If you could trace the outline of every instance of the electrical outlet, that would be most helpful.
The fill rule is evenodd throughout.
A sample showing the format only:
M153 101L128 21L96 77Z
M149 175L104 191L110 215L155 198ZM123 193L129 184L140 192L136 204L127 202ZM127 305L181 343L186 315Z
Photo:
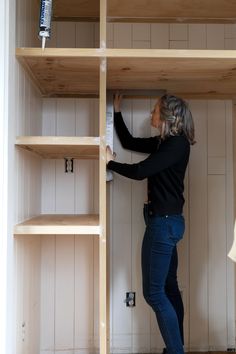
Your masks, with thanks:
M126 295L126 299L123 301L125 302L127 307L134 307L135 305L135 292L127 292Z

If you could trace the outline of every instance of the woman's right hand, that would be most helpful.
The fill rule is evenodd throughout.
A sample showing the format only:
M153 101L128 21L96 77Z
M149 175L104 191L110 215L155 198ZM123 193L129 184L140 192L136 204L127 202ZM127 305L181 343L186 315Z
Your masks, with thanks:
M116 112L120 112L120 107L122 99L122 94L119 94L118 91L115 95L114 102L114 111Z

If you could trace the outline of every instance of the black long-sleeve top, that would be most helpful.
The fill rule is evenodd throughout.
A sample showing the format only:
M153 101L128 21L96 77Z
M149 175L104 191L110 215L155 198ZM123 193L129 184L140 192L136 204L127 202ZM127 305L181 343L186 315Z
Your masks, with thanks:
M131 164L119 163L111 160L106 167L111 170L132 179L139 180L148 179L148 201L150 214L165 215L181 214L183 209L184 199L183 195L184 187L184 177L189 158L190 150L190 144L185 135L171 136L162 141L159 137L141 138L133 137L128 130L123 120L121 112L114 113L114 125L122 146L127 149L139 152L150 153L148 157L139 163Z

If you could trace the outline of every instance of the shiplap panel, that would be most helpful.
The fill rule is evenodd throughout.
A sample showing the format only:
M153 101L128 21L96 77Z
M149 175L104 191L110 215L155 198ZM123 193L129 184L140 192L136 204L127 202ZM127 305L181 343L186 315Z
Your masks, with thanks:
M62 235L56 239L56 266L55 289L55 349L66 352L74 348L75 313L75 254L74 256L75 248L75 236L71 235Z
M75 22L57 22L57 47L60 48L75 48L76 44L76 27Z
M112 23L107 23L107 40L109 41L113 40L114 30L114 24Z
M130 24L123 24L115 23L114 26L114 48L132 48L132 25Z
M32 6L32 2L29 0L18 0L16 8L16 46L20 46L24 47L31 46L38 46L39 41L37 37L38 29L38 6Z
M150 24L142 23L144 24L137 23L136 25L135 22L132 26L132 40L134 41L138 40L139 41L150 41Z
M94 114L94 107L93 100L87 99L78 99L75 101L76 119L76 124L75 135L78 136L97 136L99 135L95 135L95 131L94 127L95 123L95 119L97 119Z
M45 98L44 100L43 98L43 103L42 122L42 135L51 136L56 135L56 116L57 110L56 112L57 106L57 100L52 98Z
M207 45L206 32L206 25L204 24L190 24L189 27L189 49L206 49Z
M75 44L76 48L90 48L94 47L95 39L95 25L90 23L83 22L81 23L76 23L76 42Z
M224 29L224 25L216 24L208 24L206 25L207 29L207 49L224 49L224 38L225 34Z
M226 226L227 242L226 246L227 250L227 254L232 246L234 235L234 225L235 221L234 214L234 195L232 191L234 191L233 170L233 117L233 105L232 101L226 101L226 135L227 139L226 150ZM227 283L227 320L227 344L228 348L233 348L235 345L235 275L234 277L235 268L233 262L227 257L226 263L227 269L227 279L231 279ZM234 25L234 29L236 28Z
M93 236L85 236L75 237L75 310L74 308L75 316L75 324L74 332L75 338L74 347L77 348L84 348L84 349L93 347L94 343L94 334L93 330L94 314L94 306L93 302L94 292L99 289L94 289L94 263L93 240Z
M45 352L54 353L55 339L55 274L55 259L55 244L56 240L54 235L49 235L45 237L42 237L41 242L41 315L40 326L41 324L40 333L41 333L40 337L41 343L40 347L42 352L40 353L43 354L45 350Z
M76 121L75 104L76 104L75 99L57 99L57 116L56 135L59 136L74 136L75 134Z
M132 291L135 291L137 300L136 305L132 312L132 331L133 335L132 344L132 352L148 352L150 349L150 309L147 310L148 306L140 295L142 294L141 258L141 248L145 227L143 217L143 204L146 199L147 201L147 180L142 181L132 181L131 188L131 192L132 204L131 208L132 212L131 219L132 245L131 250L132 270L140 270L138 271L132 271L131 287ZM133 100L132 105L133 118L132 123L132 132L133 136L137 136L146 137L150 136L150 100ZM132 163L136 163L146 158L148 155L134 152L132 154Z
M209 157L208 160L208 174L225 174L226 172L226 159L223 157Z
M191 147L191 153L189 167L189 263L189 284L185 284L189 287L189 344L190 350L208 350L208 274L207 270L208 256L208 224L207 201L207 101L191 101L191 110L194 118L196 134L195 138L197 143Z
M42 164L42 191L41 195L42 205L41 212L47 214L54 213L56 209L56 194L55 177L56 161L49 159L47 160L43 159ZM43 99L42 126L42 135L48 136L52 136L56 135L57 115L57 99Z
M149 49L150 47L150 41L145 41L139 40L141 41L136 40L138 41L133 41L132 47L136 49L141 49L139 48L144 49L142 48L146 49Z
M16 197L15 204L15 222L23 220L31 215L39 213L41 206L41 200L40 196L41 188L41 165L40 160L26 153L21 153L16 150L15 159L16 168L15 181L15 193ZM41 113L42 113L41 98L32 83L28 75L24 70L19 63L15 61L15 67L13 68L15 75L15 91L13 96L15 109L15 115L14 134L19 135L41 134L42 128L41 124L42 120ZM18 0L16 8L16 46L38 46L40 42L37 37L38 25L38 16L37 9L32 5L30 0Z
M65 164L64 160L56 160L56 169L55 173L56 177L56 193L55 191L56 199L56 213L59 214L74 214L75 210L75 196L74 191L75 181L75 177L74 173L65 173Z
M182 40L177 40L175 41L170 41L170 49L187 49L188 47L188 41Z
M17 296L18 317L17 330L17 342L19 353L29 354L39 351L39 321L40 315L39 311L40 297L40 238L33 239L28 236L22 236L17 243L17 275L16 273L18 287L17 288L17 294L19 294L19 300ZM27 282L23 281L27 278Z
M57 46L57 22L53 21L51 23L51 35L50 39L46 42L46 47L49 48L56 48Z
M97 238L93 238L93 259L94 271L93 269L94 275L94 291L93 295L94 313L93 312L94 319L93 324L94 322L94 346L96 350L93 351L98 351L99 345L99 290L98 292L99 286L99 266L98 268L99 262L99 239Z
M29 161L30 165L30 175L28 189L30 190L29 197L29 217L31 217L37 214L38 214L41 209L41 187L42 189L41 183L41 179L42 167L41 160L37 159L39 157L31 156Z
M209 319L209 349L212 350L215 348L223 350L227 347L227 297L226 292L227 288L226 265L226 222L225 207L226 201L225 180L225 176L214 176L210 175L208 178L208 217L209 239L209 251L208 249L209 265L208 273L209 299L208 307Z
M225 129L225 101L219 101L215 100L213 101L208 101L208 157L225 157L225 146L226 142Z
M23 350L23 346L24 342L22 340L24 333L22 333L23 329L22 324L23 326L24 320L24 309L23 305L24 301L24 266L23 268L24 252L25 249L24 244L24 236L21 236L16 240L15 245L15 287L17 296L16 297L16 346L21 354Z
M55 175L56 161L54 160L43 160L42 163L42 193L41 197L42 203L41 208L41 212L47 214L54 213L56 210L56 192L55 179Z
M75 178L75 173L65 173L65 164L64 160L56 160L56 174L55 172L56 179L55 183L56 185L56 212L60 214L73 214L75 210L75 198L74 194ZM57 114L56 131L56 135L75 136L76 119L75 104L75 99L57 99Z
M29 354L33 353L38 351L40 346L40 339L38 333L40 333L40 321L39 323L40 315L40 237L33 239L31 237L27 237L27 256L26 256L28 264L25 265L26 269L26 273L25 275L28 282L26 289L27 294L24 299L25 301L25 308L27 308L28 313L26 317L26 324L25 328L26 332L25 343Z
M184 331L184 342L185 348L189 348L189 339L190 311L189 306L190 308L189 293L189 275L190 277L189 269L190 255L189 257L190 235L190 222L189 224L190 204L189 199L190 194L189 187L190 189L189 176L189 168L188 166L185 175L184 184L185 188L184 193L185 202L183 212L185 220L185 232L182 240L178 243L177 247L178 257L178 269L177 274L179 287L181 294L184 307L184 325L183 323Z
M168 49L169 47L169 24L156 24L152 23L151 26L151 34L150 38L151 44L150 48L161 49Z
M86 161L78 160L74 162L75 166L74 165L75 173L75 188L74 192L75 196L75 213L80 214L88 214L93 211L94 193L94 161Z
M132 315L130 311L128 311L124 302L126 294L131 288L132 265L131 264L131 248L132 240L130 220L131 220L131 181L118 175L114 175L113 190L113 196L112 207L113 215L117 217L113 219L112 228L112 248L111 252L112 268L113 272L111 285L112 289L112 316L113 321L111 326L113 338L113 349L115 353L120 350L131 351L132 347ZM120 143L116 134L114 134L114 150L122 161L127 162L131 161L131 153L121 147ZM128 127L131 128L131 113L130 109L131 105L131 100L127 100L121 103L124 115Z
M188 25L186 24L170 24L170 41L183 40L187 41L188 39Z
M127 308L124 302L126 296L126 292L131 289L131 279L132 275L131 260L131 227L130 223L124 223L114 222L113 225L112 235L113 239L112 260L113 265L112 284L112 300L113 306L112 310L113 316L113 322L111 326L113 338L113 348L114 352L121 350L128 352L132 350L132 315L131 311L127 311ZM126 198L126 206L122 206L129 212L128 207L130 210L131 202L130 198ZM123 337L123 340L119 340Z

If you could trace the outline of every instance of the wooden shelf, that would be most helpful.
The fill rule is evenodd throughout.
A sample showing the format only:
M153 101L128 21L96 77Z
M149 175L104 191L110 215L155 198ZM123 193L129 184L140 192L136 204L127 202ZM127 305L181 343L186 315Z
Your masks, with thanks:
M163 89L170 93L185 97L196 98L200 97L209 98L223 98L234 97L236 94L236 52L233 50L172 50L140 49L109 49L105 52L108 58L108 88L111 89Z
M67 157L79 159L98 159L99 155L99 148L100 138L96 137L66 137L44 136L21 136L16 138L15 145L27 150L35 153L46 159L59 159Z
M236 2L231 0L145 0L135 0L135 2L124 0L107 0L107 15L109 21L124 22L163 22L182 23L186 22L191 23L235 23L236 17ZM95 0L55 0L53 10L54 20L69 20L92 21L99 21L99 1Z
M47 97L68 96L80 96L80 95L89 97L98 96L99 90L99 77L100 55L100 49L74 49L48 48L43 51L41 48L21 48L16 50L16 55L17 57L28 72L43 96Z
M43 215L37 216L23 222L19 224L14 227L14 235L21 235L30 234L34 235L59 234L93 234L98 235L100 234L99 219L99 215L54 215L47 214Z
M127 22L172 22L181 23L185 22L192 23L234 23L236 18L236 3L231 0L154 0L135 0L135 2L123 0L108 0L108 16L112 21Z
M87 94L97 94L98 74L99 63L101 57L107 58L107 89L163 89L171 93L188 98L233 98L236 94L236 50L189 50L157 49L92 49L88 50L82 49L48 49L42 52L42 49L17 49L17 56L28 69L33 79L45 96L55 96L60 95L65 96ZM86 65L86 61L92 65ZM96 72L97 76L92 75Z

